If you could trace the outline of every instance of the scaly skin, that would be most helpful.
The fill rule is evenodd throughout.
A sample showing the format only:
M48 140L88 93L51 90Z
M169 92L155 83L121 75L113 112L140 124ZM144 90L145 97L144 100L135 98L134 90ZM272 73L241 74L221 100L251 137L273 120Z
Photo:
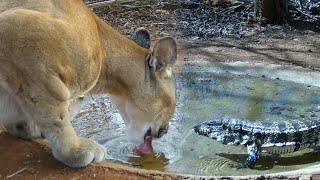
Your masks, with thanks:
M200 135L212 138L223 144L230 145L243 145L247 147L248 155L249 155L242 167L247 167L252 168L258 159L262 151L263 152L274 154L285 154L316 146L319 142L320 136L320 121L312 120L302 120L300 121L296 120L281 122L257 122L244 119L235 119L228 117L217 117L205 122L199 124L194 127L195 132Z

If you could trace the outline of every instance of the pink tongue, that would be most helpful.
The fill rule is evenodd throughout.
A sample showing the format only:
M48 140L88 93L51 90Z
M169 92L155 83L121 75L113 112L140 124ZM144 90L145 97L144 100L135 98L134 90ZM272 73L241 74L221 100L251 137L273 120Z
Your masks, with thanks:
M152 154L154 153L152 145L152 137L149 137L145 139L145 142L139 145L136 145L133 151L141 155Z

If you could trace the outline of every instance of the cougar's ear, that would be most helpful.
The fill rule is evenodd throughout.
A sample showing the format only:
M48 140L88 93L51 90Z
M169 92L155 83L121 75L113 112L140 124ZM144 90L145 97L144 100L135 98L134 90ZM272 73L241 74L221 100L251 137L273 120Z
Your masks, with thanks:
M149 66L153 68L156 71L158 71L164 68L166 68L166 70L171 70L171 68L175 63L177 59L177 48L176 43L174 39L170 37L166 37L161 39L155 44L151 57L148 58L149 63L148 61Z
M146 29L142 28L138 28L135 33L131 36L131 39L134 41L140 46L144 48L149 49L150 47L151 41L149 32Z

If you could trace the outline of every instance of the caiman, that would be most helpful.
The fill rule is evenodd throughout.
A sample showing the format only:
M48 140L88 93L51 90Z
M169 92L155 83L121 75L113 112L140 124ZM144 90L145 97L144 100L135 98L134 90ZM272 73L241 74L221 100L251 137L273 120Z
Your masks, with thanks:
M253 121L245 119L238 119L227 117L215 117L207 121L199 124L194 127L195 132L200 135L212 138L225 145L243 145L247 147L248 157L243 165L237 167L253 168L261 153L278 154L284 154L302 150L302 149L315 147L319 144L320 132L320 120L297 120L278 122L265 122Z

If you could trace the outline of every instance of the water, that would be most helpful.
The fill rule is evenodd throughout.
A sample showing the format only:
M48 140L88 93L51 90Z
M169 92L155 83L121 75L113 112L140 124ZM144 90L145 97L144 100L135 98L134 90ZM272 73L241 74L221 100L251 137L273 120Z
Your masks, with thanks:
M213 116L222 116L226 115L236 118L244 118L257 121L280 121L298 119L318 118L320 114L320 89L317 87L280 80L271 80L263 77L259 78L241 75L217 74L206 72L185 72L177 75L177 96L178 102L176 112L171 122L169 133L154 142L155 155L151 155L142 157L132 152L133 145L126 140L124 123L116 109L112 107L107 95L94 97L94 101L83 108L73 121L73 125L80 136L94 139L107 146L109 155L106 160L146 169L152 169L197 175L241 175L264 174L294 170L320 163L320 152L310 149L280 156L262 155L254 169L237 169L229 167L238 163L243 163L246 158L246 148L239 146L228 146L220 144L212 139L196 135L192 130L193 126L198 123L204 121Z

